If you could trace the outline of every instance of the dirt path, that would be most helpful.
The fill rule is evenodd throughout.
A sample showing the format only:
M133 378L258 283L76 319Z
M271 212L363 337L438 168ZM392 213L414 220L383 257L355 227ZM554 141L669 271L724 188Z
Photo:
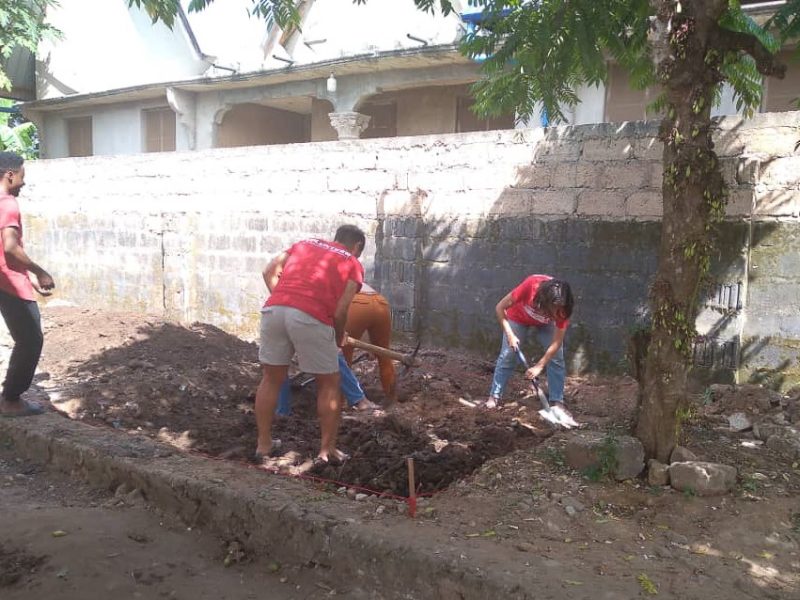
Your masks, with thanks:
M135 497L100 492L20 461L8 450L0 449L0 595L3 600L106 600L110 598L130 599L243 600L327 599L336 588L353 598L368 597L358 590L342 590L341 583L310 570L261 561L252 561L221 541L199 531L191 530L147 507Z

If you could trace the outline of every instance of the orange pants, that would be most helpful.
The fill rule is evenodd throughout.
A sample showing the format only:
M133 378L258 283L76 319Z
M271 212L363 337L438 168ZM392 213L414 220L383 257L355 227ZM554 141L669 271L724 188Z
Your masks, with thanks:
M391 314L388 302L382 295L357 293L350 306L346 324L346 330L351 337L359 339L363 336L364 332L368 332L372 344L386 348L390 348L391 336ZM381 382L384 392L389 400L395 400L396 378L395 368L392 358L377 357ZM352 364L354 346L344 346L343 351L348 364Z

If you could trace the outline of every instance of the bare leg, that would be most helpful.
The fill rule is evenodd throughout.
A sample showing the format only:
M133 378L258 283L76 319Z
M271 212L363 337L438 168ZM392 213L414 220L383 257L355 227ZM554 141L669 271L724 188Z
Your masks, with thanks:
M327 374L319 374L315 376L318 390L317 403L321 432L321 443L319 457L324 460L341 459L341 453L337 450L336 446L341 410L340 376L338 372Z
M256 452L264 456L268 456L272 449L271 429L273 417L277 404L281 386L287 376L288 370L288 365L284 366L262 365L262 378L256 393L255 412L258 435L257 448Z

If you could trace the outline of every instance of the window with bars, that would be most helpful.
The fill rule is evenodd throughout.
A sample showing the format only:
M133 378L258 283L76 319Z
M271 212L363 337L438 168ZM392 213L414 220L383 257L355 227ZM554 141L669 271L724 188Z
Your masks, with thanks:
M168 107L143 110L144 140L144 152L155 152L174 151L176 147L176 119L175 114L172 109Z

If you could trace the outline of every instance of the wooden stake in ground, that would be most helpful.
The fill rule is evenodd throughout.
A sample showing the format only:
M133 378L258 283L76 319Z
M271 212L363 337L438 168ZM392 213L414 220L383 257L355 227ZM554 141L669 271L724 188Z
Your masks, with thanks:
M408 478L409 494L408 492L409 514L410 517L415 517L416 509L416 491L414 467L414 459L410 457L407 458Z

